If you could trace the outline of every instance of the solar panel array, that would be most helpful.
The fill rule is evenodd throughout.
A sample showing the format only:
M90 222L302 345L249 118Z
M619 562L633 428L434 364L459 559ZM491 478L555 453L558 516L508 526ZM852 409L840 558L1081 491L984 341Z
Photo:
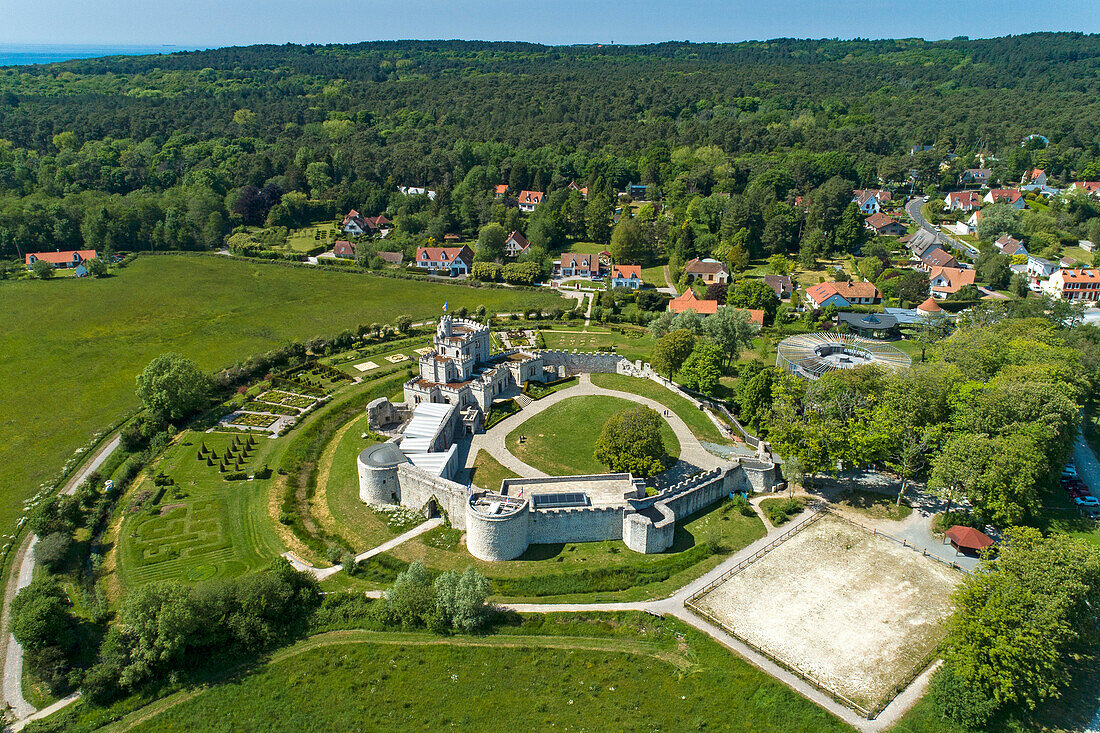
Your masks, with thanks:
M533 496L533 504L535 509L541 509L575 507L582 507L588 505L588 498L586 494L582 492L571 492L565 493L537 494Z

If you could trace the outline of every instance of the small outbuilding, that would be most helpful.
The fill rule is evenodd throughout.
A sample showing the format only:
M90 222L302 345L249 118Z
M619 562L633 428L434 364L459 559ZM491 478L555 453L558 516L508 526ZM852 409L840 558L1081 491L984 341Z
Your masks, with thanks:
M956 525L947 530L945 537L956 551L966 554L974 554L994 544L994 540L984 533L974 528Z

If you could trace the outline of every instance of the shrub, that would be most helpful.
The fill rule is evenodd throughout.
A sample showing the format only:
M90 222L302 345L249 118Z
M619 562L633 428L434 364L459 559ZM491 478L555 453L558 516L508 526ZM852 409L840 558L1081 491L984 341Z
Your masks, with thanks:
M937 672L930 684L929 695L935 706L942 712L944 716L969 729L982 730L997 708L996 702L987 697L969 681L965 680L948 667L943 667Z
M36 561L43 565L52 572L57 572L63 565L73 544L72 538L68 532L54 532L38 540L34 548L34 556Z

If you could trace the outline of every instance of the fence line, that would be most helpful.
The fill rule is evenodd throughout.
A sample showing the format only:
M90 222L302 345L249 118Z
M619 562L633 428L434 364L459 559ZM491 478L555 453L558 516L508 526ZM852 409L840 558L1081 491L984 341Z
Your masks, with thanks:
M872 527L867 526L851 518L835 512L831 509L825 507L824 511L841 520L871 532L876 536L882 537L897 543L916 552L920 552L925 557L958 570L969 575L970 571L955 562L947 560L929 552L925 549L919 548L915 545L910 543L906 539L896 537Z

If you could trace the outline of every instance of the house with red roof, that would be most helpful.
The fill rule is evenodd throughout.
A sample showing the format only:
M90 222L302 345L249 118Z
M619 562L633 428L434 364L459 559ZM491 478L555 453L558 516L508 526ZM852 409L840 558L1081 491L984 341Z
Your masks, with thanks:
M719 305L717 300L709 300L699 299L691 288L687 288L684 293L669 301L667 308L668 312L681 313L690 310L694 311L700 315L710 315L716 313L717 309Z
M494 193L497 198L502 198L506 195L508 188L508 184L501 184L494 187Z
M879 212L868 217L865 222L865 226L870 230L881 236L902 236L906 234L906 227L893 218L883 213Z
M945 205L945 209L949 211L960 211L969 212L979 210L982 206L982 198L976 191L957 191L948 194Z
M806 289L805 296L808 303L815 309L824 308L831 304L841 307L847 307L853 305L874 304L881 303L882 298L881 294L873 284L868 282L824 282Z
M641 269L640 265L613 265L610 273L612 288L626 287L630 289L637 290L642 283Z
M602 260L601 254L569 253L563 253L559 259L554 262L554 276L562 278L577 277L583 277L593 279L600 277L606 272Z
M857 189L853 191L853 197L852 201L856 203L861 213L865 215L869 215L879 213L883 203L890 200L891 196L888 192L872 190Z
M518 194L517 203L520 210L526 213L533 212L541 202L544 196L544 192L523 190Z
M381 232L384 236L392 227L392 222L383 215L375 217L365 217L355 210L351 210L344 218L341 227L343 232L356 236Z
M348 240L337 240L334 245L333 252L335 257L347 259L355 259L355 248Z
M1070 191L1081 191L1090 196L1100 197L1100 181L1084 181L1080 182L1075 182L1070 185Z
M88 260L94 259L98 256L95 250L85 250L63 251L59 250L54 252L43 252L29 253L25 255L25 265L29 271L36 261L44 261L50 263L56 269L75 269Z
M1022 178L1022 184L1040 187L1044 187L1047 185L1048 179L1047 175L1043 169L1034 168L1025 172Z
M1092 268L1085 269L1056 269L1044 284L1043 289L1056 297L1072 301L1085 301L1094 302L1100 299L1100 271Z
M936 248L926 253L919 264L918 269L928 272L935 268L949 267L953 268L958 267L958 262L953 256L941 248Z
M417 249L416 258L416 268L428 270L434 274L448 274L453 277L468 274L473 262L474 252L467 244L460 247L421 247Z
M988 203L1005 203L1017 209L1022 209L1026 208L1026 203L1021 192L1016 189L991 189L982 200Z
M724 263L711 258L694 258L684 265L683 272L688 282L699 279L707 283L727 283L729 279L729 273Z
M580 192L583 198L587 199L588 192L588 188L579 186L575 181L571 180L567 187L568 190Z
M931 297L938 299L943 299L969 285L973 285L975 280L975 270L955 267L936 267L929 271L929 286Z
M517 257L525 252L529 249L530 245L523 235L518 231L512 231L509 235L504 244L505 255L509 257Z

